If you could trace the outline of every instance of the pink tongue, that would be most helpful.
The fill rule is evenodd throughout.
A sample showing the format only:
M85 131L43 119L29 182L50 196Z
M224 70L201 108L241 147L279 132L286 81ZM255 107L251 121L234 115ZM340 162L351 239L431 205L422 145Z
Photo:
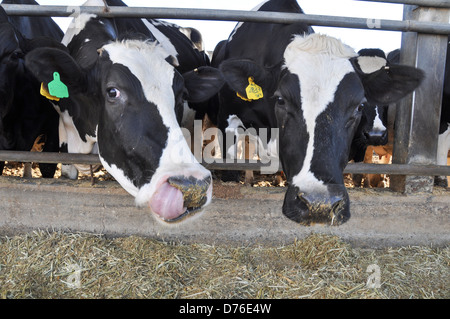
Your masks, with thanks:
M171 220L176 218L183 214L187 210L184 206L184 201L182 192L178 189L171 186L166 182L156 191L152 198L150 202L150 207L154 213L160 217L165 220Z

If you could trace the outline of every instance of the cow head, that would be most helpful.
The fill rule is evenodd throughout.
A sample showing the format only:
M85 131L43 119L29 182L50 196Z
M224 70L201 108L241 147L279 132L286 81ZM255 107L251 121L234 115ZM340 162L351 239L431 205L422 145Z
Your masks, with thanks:
M69 98L58 102L71 117L76 128L80 129L84 122L93 121L96 127L92 143L97 142L101 162L113 177L135 198L137 206L147 206L159 219L169 223L182 220L205 207L211 201L212 187L211 174L196 161L183 137L178 121L184 100L196 102L207 99L218 91L223 83L218 71L211 68L200 68L182 76L174 68L175 58L168 55L161 45L155 42L129 39L121 41L111 41L100 48L94 61L90 61L88 69L82 67L72 56L60 50L52 49L38 49L31 52L26 59L27 65L40 80L46 85L53 80L54 72L58 72L61 80L68 88Z
M289 183L283 206L283 213L289 218L302 224L325 223L336 225L345 222L350 216L348 195L343 182L343 170L347 164L350 146L366 103L387 104L396 101L412 91L418 86L423 76L421 71L411 67L395 66L388 68L381 61L366 57L360 58L352 49L336 39L318 34L305 36L295 36L286 49L284 55L284 63L276 84L277 88L274 94L274 107L279 130L280 158ZM254 73L260 76L264 73L262 67L245 61L247 71L254 67ZM225 61L235 65L244 61ZM226 77L227 65L222 65L222 69Z

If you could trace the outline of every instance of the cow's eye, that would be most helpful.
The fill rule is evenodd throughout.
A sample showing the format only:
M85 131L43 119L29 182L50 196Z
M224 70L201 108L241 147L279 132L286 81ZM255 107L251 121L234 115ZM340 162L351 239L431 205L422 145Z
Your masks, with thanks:
M359 112L360 112L367 106L367 102L362 102L362 103L358 105L357 110Z
M284 101L283 97L279 96L276 96L276 101L277 105L281 106L285 105L285 99Z
M119 90L116 88L108 88L107 90L107 94L108 98L112 99L116 99L120 98L121 95L120 90Z

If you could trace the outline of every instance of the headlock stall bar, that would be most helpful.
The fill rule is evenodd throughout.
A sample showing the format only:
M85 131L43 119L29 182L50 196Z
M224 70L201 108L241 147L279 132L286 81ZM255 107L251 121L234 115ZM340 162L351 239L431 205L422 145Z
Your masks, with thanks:
M405 175L430 176L428 184L432 183L431 175L450 176L450 166L442 166L432 165L436 162L437 134L435 140L423 139L413 134L415 129L429 129L433 132L438 130L442 92L444 63L450 29L450 2L446 0L362 0L398 4L405 4L403 21L301 14L228 10L221 10L166 8L109 7L106 11L104 7L42 6L1 4L9 15L72 17L82 13L89 13L104 17L126 17L228 21L279 23L290 23L303 22L311 25L320 26L396 31L403 32L401 54L401 63L415 66L436 74L415 91L415 97L404 98L397 107L393 164L389 165L349 163L344 173L386 173L396 175L393 181L394 189L401 191L405 189L405 183L417 183L418 178L423 185L421 178ZM94 155L0 151L0 161L12 161L78 164L99 164L98 156ZM237 162L233 163L223 163L203 164L209 169L233 170L240 169L258 170L264 164L251 162L244 163ZM415 107L421 103L428 107ZM421 190L429 188L419 186Z

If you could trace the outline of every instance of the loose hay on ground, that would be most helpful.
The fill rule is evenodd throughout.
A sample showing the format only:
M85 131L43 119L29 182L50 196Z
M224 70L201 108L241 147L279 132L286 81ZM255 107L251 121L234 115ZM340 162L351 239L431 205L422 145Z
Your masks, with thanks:
M353 248L336 237L314 235L284 247L231 247L196 244L191 245L164 243L144 238L134 237L108 239L103 237L86 234L76 234L35 232L31 234L12 237L0 237L0 297L5 298L446 298L450 297L449 290L450 248L408 247L396 249L366 250ZM381 288L376 289L365 286L370 275L366 269L373 263L380 268Z

